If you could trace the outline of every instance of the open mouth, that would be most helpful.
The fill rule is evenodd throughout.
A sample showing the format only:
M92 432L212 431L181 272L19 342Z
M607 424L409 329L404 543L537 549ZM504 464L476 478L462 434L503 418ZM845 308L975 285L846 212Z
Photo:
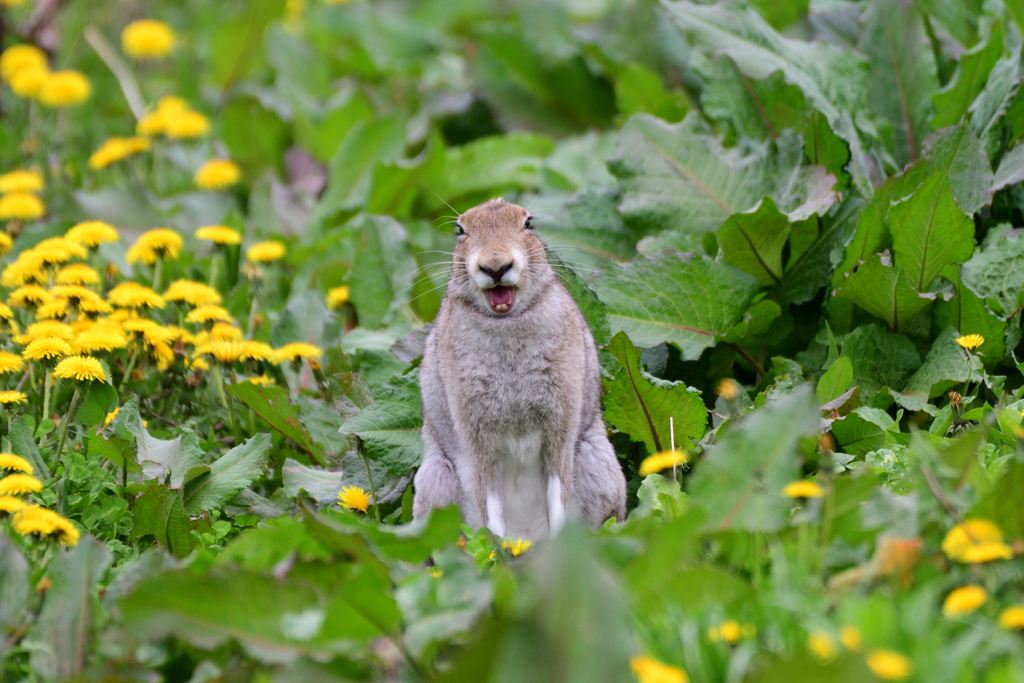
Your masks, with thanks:
M488 301L490 306L494 312L501 313L508 312L513 306L515 299L515 288L507 286L499 285L486 290Z

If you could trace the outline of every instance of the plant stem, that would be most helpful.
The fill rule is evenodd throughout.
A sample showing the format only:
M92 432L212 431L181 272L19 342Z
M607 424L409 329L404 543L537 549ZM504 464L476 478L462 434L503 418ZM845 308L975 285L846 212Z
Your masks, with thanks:
M212 288L217 289L216 283L217 273L217 268L219 257L219 250L215 250L215 251L211 258L209 285Z
M51 394L50 385L51 373L50 369L46 369L44 375L44 397L42 419L47 419L49 415L50 403L50 392ZM46 440L44 435L41 439L41 446L42 440Z
M154 268L153 280L152 285L152 289L158 293L161 288L162 264L164 259L160 258L157 258Z
M371 496L374 507L375 519L378 524L380 523L380 512L369 463L368 459L363 451L362 444L359 444L359 448L358 451L366 469Z
M138 348L134 346L119 388L119 393L124 391L125 386L130 378L136 364L138 355Z
M60 436L54 462L53 469L55 476L61 460L62 453L71 419L77 407L78 400L80 395L80 385L76 385L67 414L62 422ZM57 500L59 507L61 503L63 490L67 480L67 472L65 472L61 486L57 487Z

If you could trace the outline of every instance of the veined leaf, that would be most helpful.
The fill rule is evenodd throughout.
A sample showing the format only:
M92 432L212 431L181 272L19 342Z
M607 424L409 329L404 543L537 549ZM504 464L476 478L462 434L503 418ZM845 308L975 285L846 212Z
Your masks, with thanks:
M323 459L323 448L313 442L301 420L298 407L291 404L287 391L277 386L259 386L247 381L226 385L226 391L250 408L273 428L291 440L304 451L308 453L321 465L327 464Z
M750 138L759 140L776 139L782 130L802 128L807 116L803 94L798 87L786 83L781 72L775 72L763 80L753 79L743 74L729 57L723 56L714 61L701 96L701 103L704 113L709 119L726 121L731 124L737 138Z
M904 269L911 283L918 292L925 292L943 268L953 263L963 262L971 258L974 248L974 223L956 205L944 173L936 173L923 183L909 199L893 204L888 213L887 220L892 235L896 266Z
M976 357L972 358L954 341L961 335L958 331L948 327L932 342L932 347L920 368L910 379L904 389L905 393L923 393L930 397L939 395L956 384L964 382L970 376L980 379L982 375L982 364Z
M356 246L352 266L346 277L351 292L350 299L358 311L361 326L374 329L393 320L398 310L409 301L414 278L418 269L410 247L406 231L396 220L385 216L360 215L345 225L345 232L351 235Z
M129 434L134 439L136 450L136 460L142 467L142 475L145 480L156 478L162 483L169 483L172 488L181 488L190 470L205 463L205 455L200 446L198 436L191 430L183 427L181 435L171 440L158 439L150 435L142 421L138 411L138 398L133 398L120 408L115 424L115 432L119 438L127 438Z
M853 381L853 365L849 358L841 355L819 379L816 390L817 399L820 405L826 404L840 396L849 388Z
M822 166L837 179L835 190L841 190L848 186L850 179L849 173L845 170L852 158L849 144L836 134L830 126L826 117L819 111L815 111L810 115L804 128L804 134L805 153L811 164Z
M670 417L675 429L675 445L678 450L687 451L703 437L707 422L707 412L699 393L689 391L683 382L668 382L654 377L644 371L640 364L640 352L623 332L618 332L606 348L619 362L622 367L613 380L606 380L605 417L610 424L636 441L644 443L650 454L667 450L671 447Z
M157 543L179 558L187 556L200 541L192 534L193 530L201 531L210 529L210 521L204 517L193 521L185 512L181 490L169 488L165 485L155 483L149 485L135 501L132 513L133 526L131 533L132 541L151 535Z
M844 338L842 349L842 355L850 359L853 365L854 373L853 381L861 387L862 398L868 402L872 395L886 387L901 391L908 380L920 366L921 359L912 341L901 335L891 333L877 325L871 324L859 326Z
M636 255L635 238L623 223L622 218L616 210L620 198L617 190L586 190L574 196L561 207L550 220L538 220L537 231L543 238L550 249L562 259L586 268L599 268L610 260L625 261Z
M956 292L952 299L947 301L940 297L933 310L933 330L940 332L948 326L959 331L960 335L979 334L986 339L979 349L979 353L985 366L991 370L1006 356L1005 332L1008 324L989 311L984 301L961 283L960 267L947 267L941 275L954 284Z
M822 287L827 285L835 264L842 259L844 245L851 239L865 202L857 197L849 197L819 220L820 227L813 241L786 266L783 276L775 291L775 297L783 306L787 303L800 304L810 300Z
M624 330L633 342L644 349L667 341L679 346L685 360L695 360L733 325L739 321L760 289L757 279L736 268L701 257L666 251L651 257L637 259L629 263L612 265L593 276L591 285L606 306L613 334Z
M714 448L708 451L697 466L688 486L692 502L706 513L706 527L719 530L740 529L750 531L777 531L786 525L790 501L781 494L785 485L797 478L800 464L797 445L802 436L810 434L818 427L818 404L810 387L806 386L765 406L725 433Z
M4 633L15 631L23 618L23 611L27 606L32 594L28 562L8 536L0 536L0 628ZM0 658L5 652L13 644L7 639L0 639Z
M210 465L208 471L185 482L183 503L188 514L195 515L202 511L218 509L262 474L266 464L271 445L270 434L260 433L234 448Z
M959 65L951 81L940 91L933 94L932 99L935 111L929 122L933 130L956 124L966 115L971 104L982 90L993 68L1002 54L1003 42L1001 23L993 21L990 33L986 40L963 52L960 57Z
M724 262L737 267L757 278L762 286L772 286L780 282L782 277L782 252L791 231L791 225L787 217L779 211L770 197L766 197L748 213L735 213L728 217L716 232L717 241L724 254Z
M858 266L856 270L848 275L840 288L836 291L836 295L855 304L871 314L887 322L892 330L898 331L933 301L934 295L923 295L914 288L902 267L892 265L887 254L877 254Z
M998 162L1004 150L1024 132L1024 93L1021 88L1024 72L1022 61L1021 46L1017 46L1012 54L999 60L990 72L985 86L970 107L972 129L980 140L983 148L993 164Z
M962 266L962 274L963 284L977 296L985 301L988 307L1002 319L1006 320L1020 308L1021 304L1018 299L1024 279L1024 238L1017 234L1004 237L994 244L981 250Z
M419 372L415 370L406 375L393 377L374 391L374 402L346 419L340 428L341 433L354 435L360 438L368 456L383 466L391 473L401 477L409 474L422 460L423 446L420 433L422 423L422 405L418 388Z

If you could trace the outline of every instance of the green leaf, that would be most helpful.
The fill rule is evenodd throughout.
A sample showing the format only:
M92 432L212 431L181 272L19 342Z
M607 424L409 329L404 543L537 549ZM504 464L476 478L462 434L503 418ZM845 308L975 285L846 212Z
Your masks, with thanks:
M135 446L131 441L114 437L108 439L98 434L90 434L88 440L88 449L90 456L95 455L103 457L110 461L119 469L127 468L131 472L142 472L142 467L136 460Z
M787 661L774 661L759 669L748 679L749 683L786 683L794 681L828 681L832 683L858 683L871 680L872 674L863 657L850 653L843 653L838 657L827 662L807 654L801 655Z
M649 454L669 450L671 443L670 418L675 429L675 446L681 451L689 450L703 437L707 422L707 412L698 392L690 392L683 382L670 382L653 377L642 368L640 352L623 332L618 332L606 348L619 362L622 367L613 380L605 380L606 393L604 401L606 420L619 431L627 434L635 441L644 443Z
M198 543L198 539L192 534L192 530L205 531L210 530L210 521L205 518L193 520L185 513L182 491L178 489L171 489L161 484L156 483L148 485L135 500L132 512L133 525L130 538L134 541L151 535L157 543L179 558L187 556Z
M970 260L963 264L961 271L963 283L973 294L984 300L990 310L1005 321L1019 309L1018 296L1024 283L1024 241L1019 234L1009 234L1001 239L977 252Z
M935 58L930 46L922 17L915 6L895 0L873 0L862 17L863 27L858 48L868 58L869 66L866 101L879 118L891 125L894 139L894 155L900 167L917 159L921 144L930 130L927 122L932 110L931 97L939 88Z
M285 9L285 0L255 0L243 6L247 9L242 16L222 18L210 40L208 66L205 77L225 91L238 80L248 74L254 67L260 58L263 35L269 23L282 15Z
M107 414L113 411L118 403L118 393L111 385L104 382L89 382L83 392L78 409L73 417L75 423L90 427L100 424L105 420Z
M849 144L836 134L830 126L826 117L819 111L815 111L809 116L803 131L805 153L811 164L822 166L837 179L835 190L839 191L845 189L850 184L850 174L845 170L852 158Z
M1019 493L1024 485L1024 463L1012 459L1001 477L996 481L995 486L971 511L971 515L995 521L1009 539L1024 538L1024 511L1018 503Z
M974 222L958 208L944 174L935 174L921 185L909 199L893 204L888 213L887 220L892 235L896 266L903 268L913 287L920 292L928 291L932 282L946 266L971 259L974 248Z
M345 510L319 514L320 521L333 529L363 535L381 556L413 563L425 562L433 551L457 543L460 537L461 515L455 505L442 509L435 509L428 516L407 524L399 525L379 525L367 518Z
M904 326L916 315L926 309L933 300L935 295L920 294L911 283L903 268L891 264L888 253L874 255L848 276L835 294L859 306L869 313L887 322L891 329L898 332Z
M659 76L641 64L633 62L625 66L618 72L615 82L615 98L618 111L625 118L637 113L648 113L670 122L679 121L690 108L684 93L679 91L667 92Z
M42 481L51 476L45 462L41 456L33 436L33 429L29 426L28 415L18 415L10 422L9 436L12 452L28 460L32 465L34 475Z
M781 280L775 290L775 297L782 306L788 303L801 304L811 300L820 289L827 285L835 265L842 257L842 249L852 236L864 202L856 197L850 197L835 207L820 219L820 228L811 243L797 256L787 264Z
M866 401L874 394L883 388L888 387L898 391L902 390L909 378L917 371L921 363L919 355L913 343L904 336L892 333L873 324L859 326L844 339L842 346L842 355L850 359L854 370L853 382L861 387L862 395Z
M787 241L792 227L787 217L779 211L770 197L766 197L749 212L731 214L716 231L716 237L723 254L723 261L756 277L762 286L773 286L782 280L782 251Z
M421 462L423 451L420 429L422 425L422 407L418 387L419 372L415 370L406 375L393 377L375 389L373 393L374 402L346 419L340 428L341 433L358 436L362 440L367 456L398 476L405 476Z
M1017 145L1002 157L998 168L993 177L991 190L992 194L1004 188L1024 181L1024 145Z
M743 74L729 57L720 57L713 62L701 96L701 105L705 115L710 119L726 121L730 124L737 138L750 138L758 140L776 139L781 131L788 129L801 129L806 121L806 107L803 94L797 86L787 84L782 72L775 72L763 79L752 79Z
M356 245L352 266L345 279L350 286L350 301L355 305L361 326L373 329L392 322L400 308L409 302L413 283L418 268L410 247L407 232L395 219L382 216L359 215L345 226L345 233L352 236Z
M134 438L136 449L136 460L142 467L144 481L155 478L162 483L169 483L172 488L180 488L192 469L205 464L205 455L200 446L198 436L191 430L183 427L181 435L171 440L162 440L151 436L143 424L138 411L138 398L133 398L120 408L116 422L116 433L120 436L129 434Z
M226 385L227 393L241 401L272 427L314 458L320 465L326 465L323 455L323 449L313 442L301 420L299 408L291 404L288 392L279 386L260 386L247 381Z
M374 112L370 104L357 87L350 87L337 94L328 105L329 109L325 112L318 109L308 112L298 111L293 113L294 131L297 143L319 161L326 163L330 161L348 133L357 122L373 118Z
M223 109L220 137L231 156L251 178L270 170L280 174L284 166L284 154L290 143L290 130L287 123L280 118L276 112L265 107L257 97L250 95L237 95L228 100Z
M683 255L673 252L663 252L652 257L640 258L626 264L614 264L594 275L590 283L606 306L613 334L624 330L633 342L646 349L669 341L679 347L685 360L695 360L733 325L738 323L760 288L756 279L736 268L695 255Z
M718 530L777 531L787 524L790 501L781 494L785 485L798 478L800 463L797 446L801 438L814 432L818 427L818 404L810 387L804 386L751 414L720 436L716 446L703 456L689 482L688 489L692 503L703 510L707 516L705 527Z
M47 575L52 582L41 610L29 634L22 645L31 652L30 663L33 671L43 679L59 680L81 677L90 661L95 630L96 608L98 584L111 561L111 554L104 544L85 534L70 553L58 553L47 568Z
M954 285L955 295L948 301L940 297L933 310L933 330L939 332L948 326L957 330L961 335L972 334L980 334L985 340L979 349L979 354L987 369L992 369L1001 362L1006 354L1005 334L1007 327L1007 323L991 313L985 305L984 301L961 283L960 268L950 267L943 271L942 275Z
M316 291L307 291L290 299L284 309L280 310L270 334L270 341L273 346L278 347L296 341L301 341L317 346L322 349L327 349L337 344L343 334L337 317L331 314L325 307L322 296Z
M557 255L547 252L548 259L558 275L559 279L570 295L579 307L583 316L586 321L597 346L603 346L610 340L611 334L605 306L583 278L578 275L573 268L562 262Z
M350 446L350 440L337 432L342 420L337 409L321 400L300 393L296 398L299 405L299 418L310 436L310 440L323 451L325 458L333 458L347 450Z
M288 457L282 467L283 491L289 498L297 498L300 490L304 490L320 505L335 503L341 490L344 485L345 473L342 469L334 471L308 467Z
M7 535L0 535L0 633L15 632L24 617L23 610L25 610L32 595L28 562ZM0 639L0 658L5 652L13 644L8 638Z
M616 208L620 198L618 191L597 189L580 192L560 207L551 219L538 219L537 231L549 248L563 260L580 267L593 269L604 266L609 260L626 261L636 255L635 240L632 234L625 226Z
M885 433L894 421L883 410L867 407L860 407L839 419L832 421L832 433L843 451L852 455L863 455L882 447L885 441Z
M535 189L541 187L541 172L543 161L554 149L554 143L547 136L525 133L512 133L504 135L484 137L462 146L448 149L441 189L435 190L453 206L460 197L479 197L513 189Z
M419 188L437 178L444 165L445 159L444 143L439 133L434 133L424 150L415 159L388 161L378 161L374 165L371 177L371 188L366 201L365 210L369 213L403 217L408 214L414 201L417 197Z
M1021 46L1017 46L1012 54L1001 58L992 69L984 88L971 106L971 128L980 140L983 148L993 163L997 162L1003 151L1007 148L1024 133L1024 95L1021 91L1021 85L1024 74L1022 63Z
M936 337L928 354L918 371L911 377L905 388L905 393L923 393L931 397L937 396L957 384L965 381L971 374L976 380L980 380L982 367L980 360L968 361L968 354L954 341L961 335L952 328L947 327Z
M848 357L841 355L821 377L818 382L816 392L819 405L827 404L842 395L852 385L854 376L853 364Z
M960 55L959 64L951 81L940 91L931 95L935 112L929 121L931 127L936 130L959 123L967 113L970 106L983 89L990 73L1002 54L1003 43L1002 28L1000 22L993 22L989 36L982 42L965 51Z
M310 220L321 219L336 211L356 211L364 205L369 195L372 171L376 162L392 162L398 159L404 147L406 122L400 112L391 115L355 122L329 162L328 184L315 209Z
M218 509L233 498L236 494L263 474L272 442L269 434L260 433L232 449L209 466L209 470L185 483L183 503L188 514L195 515L202 511Z

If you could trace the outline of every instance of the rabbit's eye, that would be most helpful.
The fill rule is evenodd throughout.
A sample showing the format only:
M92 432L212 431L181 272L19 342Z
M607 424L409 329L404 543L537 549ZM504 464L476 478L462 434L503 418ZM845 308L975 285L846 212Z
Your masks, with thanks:
M466 234L463 228L460 224L456 224L457 230L456 232L457 236L463 236Z
M532 220L532 216L528 216L525 221L524 225L524 229L528 230L533 229Z

